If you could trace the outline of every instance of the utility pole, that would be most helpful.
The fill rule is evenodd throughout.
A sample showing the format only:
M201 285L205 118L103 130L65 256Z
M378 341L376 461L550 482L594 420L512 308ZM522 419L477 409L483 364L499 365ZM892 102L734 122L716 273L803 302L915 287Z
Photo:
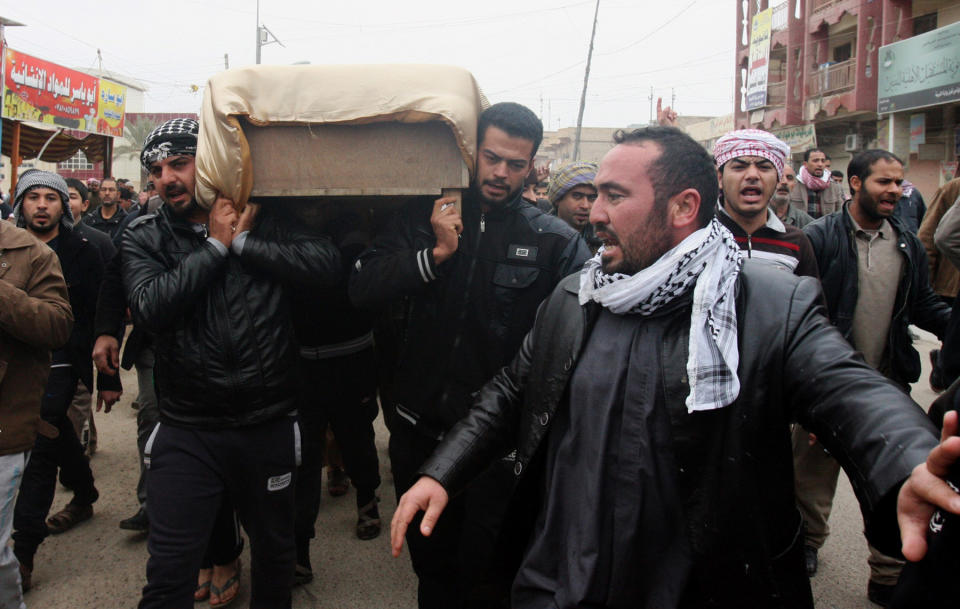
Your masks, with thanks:
M276 43L285 48L285 45L264 25L260 25L259 14L259 0L257 0L256 19L257 17L256 40L256 64L261 64L261 47L268 44Z
M580 146L582 126L582 122L585 106L585 101L594 43L600 0L597 0L596 4L591 37L588 52L583 88L581 97L577 123L577 127L574 145L573 158L574 161L579 160Z
M653 118L653 109L654 89L652 85L650 88L650 93L648 97L649 103L649 118L648 122L652 125L654 123Z
M229 57L228 53L224 53L224 60L225 70L229 70Z

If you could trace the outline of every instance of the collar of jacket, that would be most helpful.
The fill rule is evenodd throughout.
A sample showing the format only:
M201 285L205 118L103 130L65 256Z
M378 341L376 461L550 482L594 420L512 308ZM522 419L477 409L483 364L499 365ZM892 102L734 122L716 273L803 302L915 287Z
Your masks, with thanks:
M190 221L173 211L171 207L167 205L162 205L155 213L165 219L172 229L186 232L193 235L198 235L193 227L196 223Z
M20 229L14 226L14 224L5 220L0 220L0 250L8 249L16 249L33 246L39 241L34 237L25 229Z
M515 212L521 204L522 198L522 190L515 195L515 197L501 206L492 206L490 210L483 213L486 218L498 218L505 217ZM468 198L464 199L465 206L464 215L468 214L479 216L482 210L480 199L475 190L471 189Z

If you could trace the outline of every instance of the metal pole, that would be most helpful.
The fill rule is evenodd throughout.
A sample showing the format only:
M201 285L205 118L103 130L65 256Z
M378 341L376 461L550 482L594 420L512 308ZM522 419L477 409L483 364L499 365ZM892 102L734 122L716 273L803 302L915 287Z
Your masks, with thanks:
M105 149L104 166L104 172L103 179L112 178L113 144L113 137L107 137Z
M259 0L257 0L256 5L256 63L258 66L261 62L261 31L259 19Z
M3 123L2 120L5 96L4 94L5 86L6 45L4 25L0 21L0 142L2 142ZM14 192L11 187L10 197L11 201L14 199ZM0 157L2 157L2 152L0 152ZM11 163L12 166L12 158Z
M12 143L10 156L11 164L11 190L10 195L12 200L15 193L17 182L17 172L20 162L20 137L21 125L19 121L13 121Z
M574 162L579 160L582 123L589 75L597 23L600 0L597 0L596 5L591 37L588 52L587 62L585 71L584 84L582 91L577 123L577 127L574 146L573 157Z
M650 125L654 124L653 115L653 109L654 89L652 85L650 88L650 93L648 97L649 103L649 119L648 121Z
M59 128L48 138L38 153L36 158L39 160L43 160L42 157L43 154L49 145L59 134L63 132L64 128Z

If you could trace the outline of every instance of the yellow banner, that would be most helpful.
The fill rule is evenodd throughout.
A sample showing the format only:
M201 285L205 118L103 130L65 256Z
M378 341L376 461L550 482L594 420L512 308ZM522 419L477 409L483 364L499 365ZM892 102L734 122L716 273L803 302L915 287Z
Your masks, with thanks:
M116 83L105 79L100 79L97 121L96 131L101 134L119 137L123 136L125 108L127 90L125 86Z

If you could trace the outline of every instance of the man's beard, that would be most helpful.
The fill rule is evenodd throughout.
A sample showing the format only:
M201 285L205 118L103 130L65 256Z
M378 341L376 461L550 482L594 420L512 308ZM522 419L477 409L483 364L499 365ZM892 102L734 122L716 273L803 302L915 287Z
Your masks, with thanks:
M173 198L187 193L186 189L179 185L175 185L167 188L161 197L165 205L169 206L173 211L179 215L186 215L198 209L198 204L192 195L187 201L180 203L171 202Z
M641 228L625 240L621 240L619 236L604 224L596 224L596 232L605 232L616 239L621 252L621 260L619 266L615 268L601 258L601 268L605 274L620 273L626 275L633 275L649 267L673 247L670 236L665 215L665 207L656 206Z
M54 222L52 217L47 224L41 225L35 224L32 218L27 222L31 232L43 234L50 232L59 225L60 220L59 218Z
M500 200L491 200L485 197L480 186L476 186L474 190L481 204L485 205L491 208L497 208L505 206L508 203L516 199L518 195L522 192L523 188L522 186L518 189L507 192L506 196Z

